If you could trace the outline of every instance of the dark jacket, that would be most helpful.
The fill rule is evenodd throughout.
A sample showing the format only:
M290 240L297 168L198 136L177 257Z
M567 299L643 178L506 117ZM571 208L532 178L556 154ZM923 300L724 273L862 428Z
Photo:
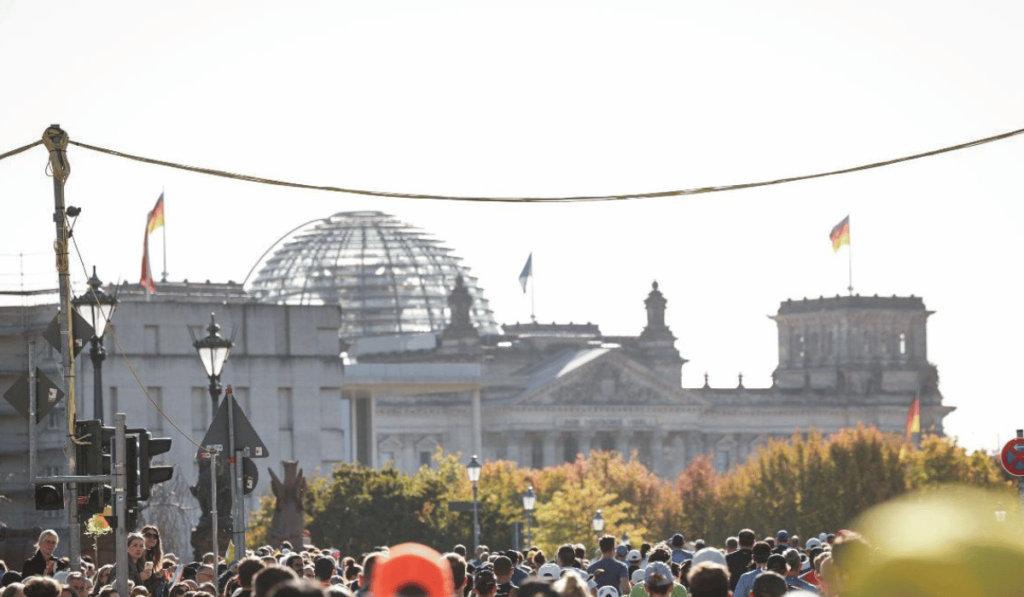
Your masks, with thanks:
M33 557L25 561L23 566L22 573L23 579L33 576L41 576L45 575L46 567L46 561L41 552L37 549ZM55 562L53 572L61 570L68 567L56 558L50 558Z
M748 571L749 566L752 561L752 550L748 549L740 549L730 554L726 555L726 560L731 579L730 582L732 591L735 589L741 575Z

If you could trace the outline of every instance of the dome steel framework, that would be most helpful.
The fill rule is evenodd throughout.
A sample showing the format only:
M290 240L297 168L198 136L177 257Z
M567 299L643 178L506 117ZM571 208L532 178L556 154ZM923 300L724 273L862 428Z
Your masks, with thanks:
M344 339L386 335L440 331L447 325L449 317L447 300L458 276L462 275L473 301L470 317L481 334L500 333L492 313L475 278L452 251L424 232L382 212L361 211L335 214L299 232L272 255L262 267L249 290L260 302L301 305L341 305L340 336Z

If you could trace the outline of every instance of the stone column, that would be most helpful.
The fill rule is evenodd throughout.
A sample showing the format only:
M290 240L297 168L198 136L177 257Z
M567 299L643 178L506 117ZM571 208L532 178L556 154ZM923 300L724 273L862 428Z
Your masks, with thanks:
M419 467L418 456L416 452L415 445L412 436L406 435L402 435L401 439L403 446L403 464L398 468L412 475Z
M581 431L578 435L578 449L585 459L589 459L589 455L591 451L591 447L593 435L592 432L586 431Z
M675 433L671 440L673 462L671 468L673 477L678 475L688 465L687 452L683 435L680 433Z
M616 436L616 450L623 456L624 460L629 460L630 456L630 441L631 431L623 429L618 432Z
M479 387L472 390L472 438L473 452L483 458L482 449L482 431L481 398Z
M662 460L663 443L666 433L663 429L655 429L651 431L649 438L650 467L653 472L657 473L661 472Z
M545 467L554 466L559 464L557 457L557 441L559 436L559 432L548 432L543 435L543 464Z

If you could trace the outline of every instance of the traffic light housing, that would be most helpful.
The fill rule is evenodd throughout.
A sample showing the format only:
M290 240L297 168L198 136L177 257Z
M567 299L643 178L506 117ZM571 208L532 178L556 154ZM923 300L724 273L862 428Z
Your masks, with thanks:
M104 426L97 420L76 421L76 438L79 442L75 444L76 454L76 475L109 475L112 469L111 442L115 435L115 428ZM85 519L102 512L105 506L111 504L111 485L101 483L79 483L78 488L79 499L84 502L79 509L80 517Z
M128 488L138 487L138 501L146 501L150 499L153 486L170 480L173 475L173 466L153 465L151 460L170 451L172 444L171 438L153 438L149 431L142 429L133 429L128 431L137 436L137 463L138 469L137 484L129 483Z
M60 510L64 509L64 487L63 483L49 484L40 483L35 485L35 510Z

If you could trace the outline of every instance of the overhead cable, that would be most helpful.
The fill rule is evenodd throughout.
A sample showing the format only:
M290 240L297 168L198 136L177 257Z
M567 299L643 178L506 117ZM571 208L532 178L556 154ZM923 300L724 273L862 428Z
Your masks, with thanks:
M360 195L407 199L512 203L556 203L631 200L693 195L769 186L838 175L873 169L951 152L1006 139L1024 133L1024 128L1009 132L931 151L839 170L758 182L693 188L658 192L608 195L551 197L509 197L457 196L393 192L355 189L290 182L181 164L134 155L95 146L72 140L68 143L87 149L141 162L222 177L270 185Z

